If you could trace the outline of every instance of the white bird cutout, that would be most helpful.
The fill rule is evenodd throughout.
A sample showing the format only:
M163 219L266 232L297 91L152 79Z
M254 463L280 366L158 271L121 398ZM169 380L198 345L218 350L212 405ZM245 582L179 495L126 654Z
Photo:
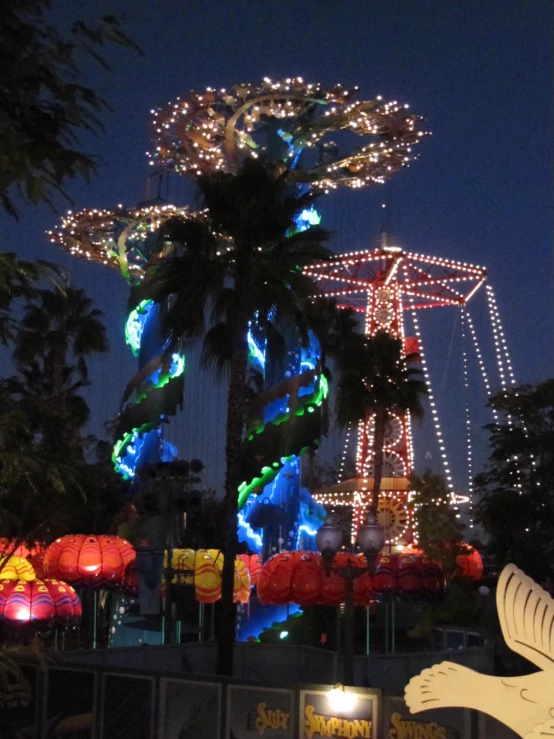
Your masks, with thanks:
M462 707L481 711L503 723L524 739L554 739L554 601L549 594L511 563L505 567L499 579L496 596L496 602L503 635L508 647L540 668L539 672L515 678L506 678L483 675L456 663L445 662L424 670L410 681L405 690L405 700L412 714L438 708Z

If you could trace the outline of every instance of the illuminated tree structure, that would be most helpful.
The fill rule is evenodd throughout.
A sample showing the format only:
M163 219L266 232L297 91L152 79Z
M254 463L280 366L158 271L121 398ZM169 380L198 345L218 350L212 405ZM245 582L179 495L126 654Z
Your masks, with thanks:
M161 419L174 414L182 403L185 361L184 356L177 351L168 356L159 333L160 308L151 301L144 301L130 312L125 327L126 342L139 363L139 371L126 390L123 399L124 406L116 421L113 459L116 470L126 479L135 479L136 472L154 462L172 459L176 454L174 447L162 439ZM70 211L57 230L49 232L50 240L74 255L118 269L131 287L138 284L156 263L162 248L157 237L159 228L171 217L190 218L187 209L164 204L127 209L120 206L114 210L102 209L87 209L75 214ZM127 402L134 391L137 402Z
M467 303L486 281L487 275L485 268L447 259L406 252L400 247L389 243L388 235L384 231L379 248L338 255L329 263L322 263L308 270L324 295L335 297L341 307L351 308L362 316L365 333L370 337L383 330L403 340L405 353L419 356L428 390L429 405L443 464L446 479L454 506L471 500L471 438L467 402L466 407L466 425L468 448L469 488L464 496L455 493L420 333L418 315L421 310L455 306L462 310L462 331L472 337L487 393L491 395L491 387L471 316L466 309ZM408 413L390 415L386 423L383 468L378 517L386 532L388 543L403 546L417 539L417 533L413 529L407 504L410 493L409 478L414 466L411 421ZM373 484L375 415L370 413L356 430L356 476L348 480L342 480L343 461L338 483L315 494L314 498L327 506L352 506L353 535L360 525L362 513L369 506ZM508 382L515 382L493 290L486 286L501 385L505 390ZM414 336L405 336L404 316L411 313ZM467 385L467 354L464 342L463 373ZM345 452L350 443L353 429L347 432Z
M415 159L413 148L425 136L420 119L397 101L355 100L357 88L348 90L338 85L329 90L296 78L274 81L266 78L260 82L239 84L227 89L191 92L162 109L153 110L153 144L149 154L152 166L194 179L203 173L236 172L246 157L260 158L295 191L317 196L341 186L356 188L382 182ZM261 514L260 506L288 512L269 538L269 548L308 546L323 513L299 483L299 454L316 443L323 430L314 423L327 394L317 341L312 335L310 346L300 350L298 337L290 337L287 365L280 374L266 368L266 338L260 330L254 315L248 337L251 365L262 369L271 400L264 407L258 428L245 439L245 479L238 492L241 535L258 552L262 543L261 529L271 528ZM178 353L168 356L159 340L161 308L149 302L141 305L128 316L125 338L139 360L139 372L124 394L126 403L134 392L136 401L125 406L117 421L114 459L117 470L131 479L141 467L159 459L172 450L161 441L160 421L175 412L181 400L185 357ZM133 209L89 210L69 215L51 239L76 255L118 267L131 285L138 283L171 246L155 237L162 223L170 217L203 218L170 205ZM316 210L308 209L298 218L297 229L306 229L320 222ZM359 145L343 150L335 141L338 132L349 132ZM297 382L294 424L290 423L290 384ZM298 430L287 439L282 432L286 426Z

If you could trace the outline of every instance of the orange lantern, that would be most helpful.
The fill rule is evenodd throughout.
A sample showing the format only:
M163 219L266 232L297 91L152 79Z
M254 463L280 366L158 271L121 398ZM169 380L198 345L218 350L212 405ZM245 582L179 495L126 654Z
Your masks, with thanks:
M250 555L246 554L237 554L237 559L242 561L245 565L249 573L251 584L252 587L256 586L258 582L262 566L260 555L254 554Z
M461 546L462 552L456 556L456 564L465 578L475 581L479 581L482 577L483 573L483 564L482 559L478 551L474 548L467 544L462 544Z
M251 584L250 575L247 566L238 556L235 560L234 581L234 598L240 602L244 603L248 602L250 596Z
M125 540L115 536L95 535L68 535L58 539L49 546L44 557L44 571L50 577L59 578L71 583L80 583L96 587L111 586L116 586L124 582L126 566L136 557L133 547Z

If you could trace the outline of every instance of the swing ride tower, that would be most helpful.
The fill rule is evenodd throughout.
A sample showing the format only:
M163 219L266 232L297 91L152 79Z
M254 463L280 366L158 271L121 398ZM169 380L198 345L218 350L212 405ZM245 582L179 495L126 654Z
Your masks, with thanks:
M421 364L428 389L430 410L434 422L446 480L454 505L468 501L468 496L457 495L454 490L436 407L429 381L427 366L422 346L417 315L422 310L454 306L464 309L468 302L487 280L486 270L482 267L443 258L410 253L391 243L387 232L382 231L380 245L374 249L336 255L331 261L313 266L305 271L316 281L322 296L335 298L339 307L351 309L362 317L364 333L370 337L382 330L403 341L405 355L414 355ZM383 470L377 521L385 528L387 544L401 546L414 542L414 534L408 504L410 489L409 477L415 467L410 414L395 413L389 418L386 425ZM352 508L352 532L354 536L370 503L373 486L373 438L375 423L374 415L370 414L356 429L355 477L315 493L314 498L327 507L348 506ZM404 316L408 311L412 314L415 336L405 336ZM351 429L347 433L346 446L350 443ZM344 458L339 475L341 479L344 466Z

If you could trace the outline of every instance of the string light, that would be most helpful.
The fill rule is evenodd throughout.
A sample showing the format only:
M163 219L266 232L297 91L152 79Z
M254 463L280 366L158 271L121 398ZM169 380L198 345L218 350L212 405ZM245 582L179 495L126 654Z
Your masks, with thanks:
M467 489L469 497L469 529L474 528L473 513L473 475L472 452L472 444L471 421L469 401L469 382L468 361L466 341L466 311L464 305L461 308L461 323L462 345L463 367L464 399L464 407L466 430L466 447L467 463L468 485Z
M342 482L343 476L344 475L347 458L348 450L350 442L351 431L352 427L350 422L347 427L345 436L345 440L343 448L337 481L338 483Z
M481 351L476 332L470 312L466 308L463 314L470 332L477 358L488 399L492 396L492 391L484 360ZM497 423L499 419L497 410L492 407L492 413L494 421Z
M379 98L369 101L353 101L359 88L346 89L339 85L325 91L320 84L307 84L299 77L277 81L265 78L257 84L245 83L217 91L212 89L202 95L193 91L164 108L152 110L153 149L147 153L153 165L168 165L178 172L196 176L206 171L235 171L237 164L247 155L257 157L265 150L259 143L259 135L267 126L267 119L287 119L286 125L277 131L285 146L283 161L293 163L289 170L291 177L302 170L297 160L302 149L321 147L326 136L344 129L368 141L352 151L340 154L331 162L315 164L310 170L309 179L313 187L325 192L343 185L357 189L371 183L382 183L395 171L410 164L415 158L412 149L427 134L419 128L421 118L410 113L396 101L385 103Z
M488 285L486 291L490 317L493 334L495 349L500 378L501 386L505 396L508 392L508 380L505 375L509 375L509 383L513 388L516 384L516 381L501 320L495 295L492 286ZM523 477L521 467L515 456L515 472L517 481L514 486L518 489L519 495L523 495ZM509 427L513 430L514 424L511 414L505 413L506 421ZM521 421L522 429L526 437L528 436L528 431L524 422ZM539 463L531 454L532 465L535 466Z
M412 306L411 314L415 333L419 343L419 352L425 381L427 386L429 403L440 452L443 467L446 479L446 483L453 499L454 496L453 482L439 419L434 396L432 389L430 376L423 348L417 315L417 311L413 310L413 299L409 298Z
M516 386L516 380L510 358L507 344L498 308L494 291L491 285L487 285L486 290L491 318L493 325L493 330L496 334L495 343L497 343L499 350L499 354L502 358L501 361L505 364L506 372L509 376L510 385Z

